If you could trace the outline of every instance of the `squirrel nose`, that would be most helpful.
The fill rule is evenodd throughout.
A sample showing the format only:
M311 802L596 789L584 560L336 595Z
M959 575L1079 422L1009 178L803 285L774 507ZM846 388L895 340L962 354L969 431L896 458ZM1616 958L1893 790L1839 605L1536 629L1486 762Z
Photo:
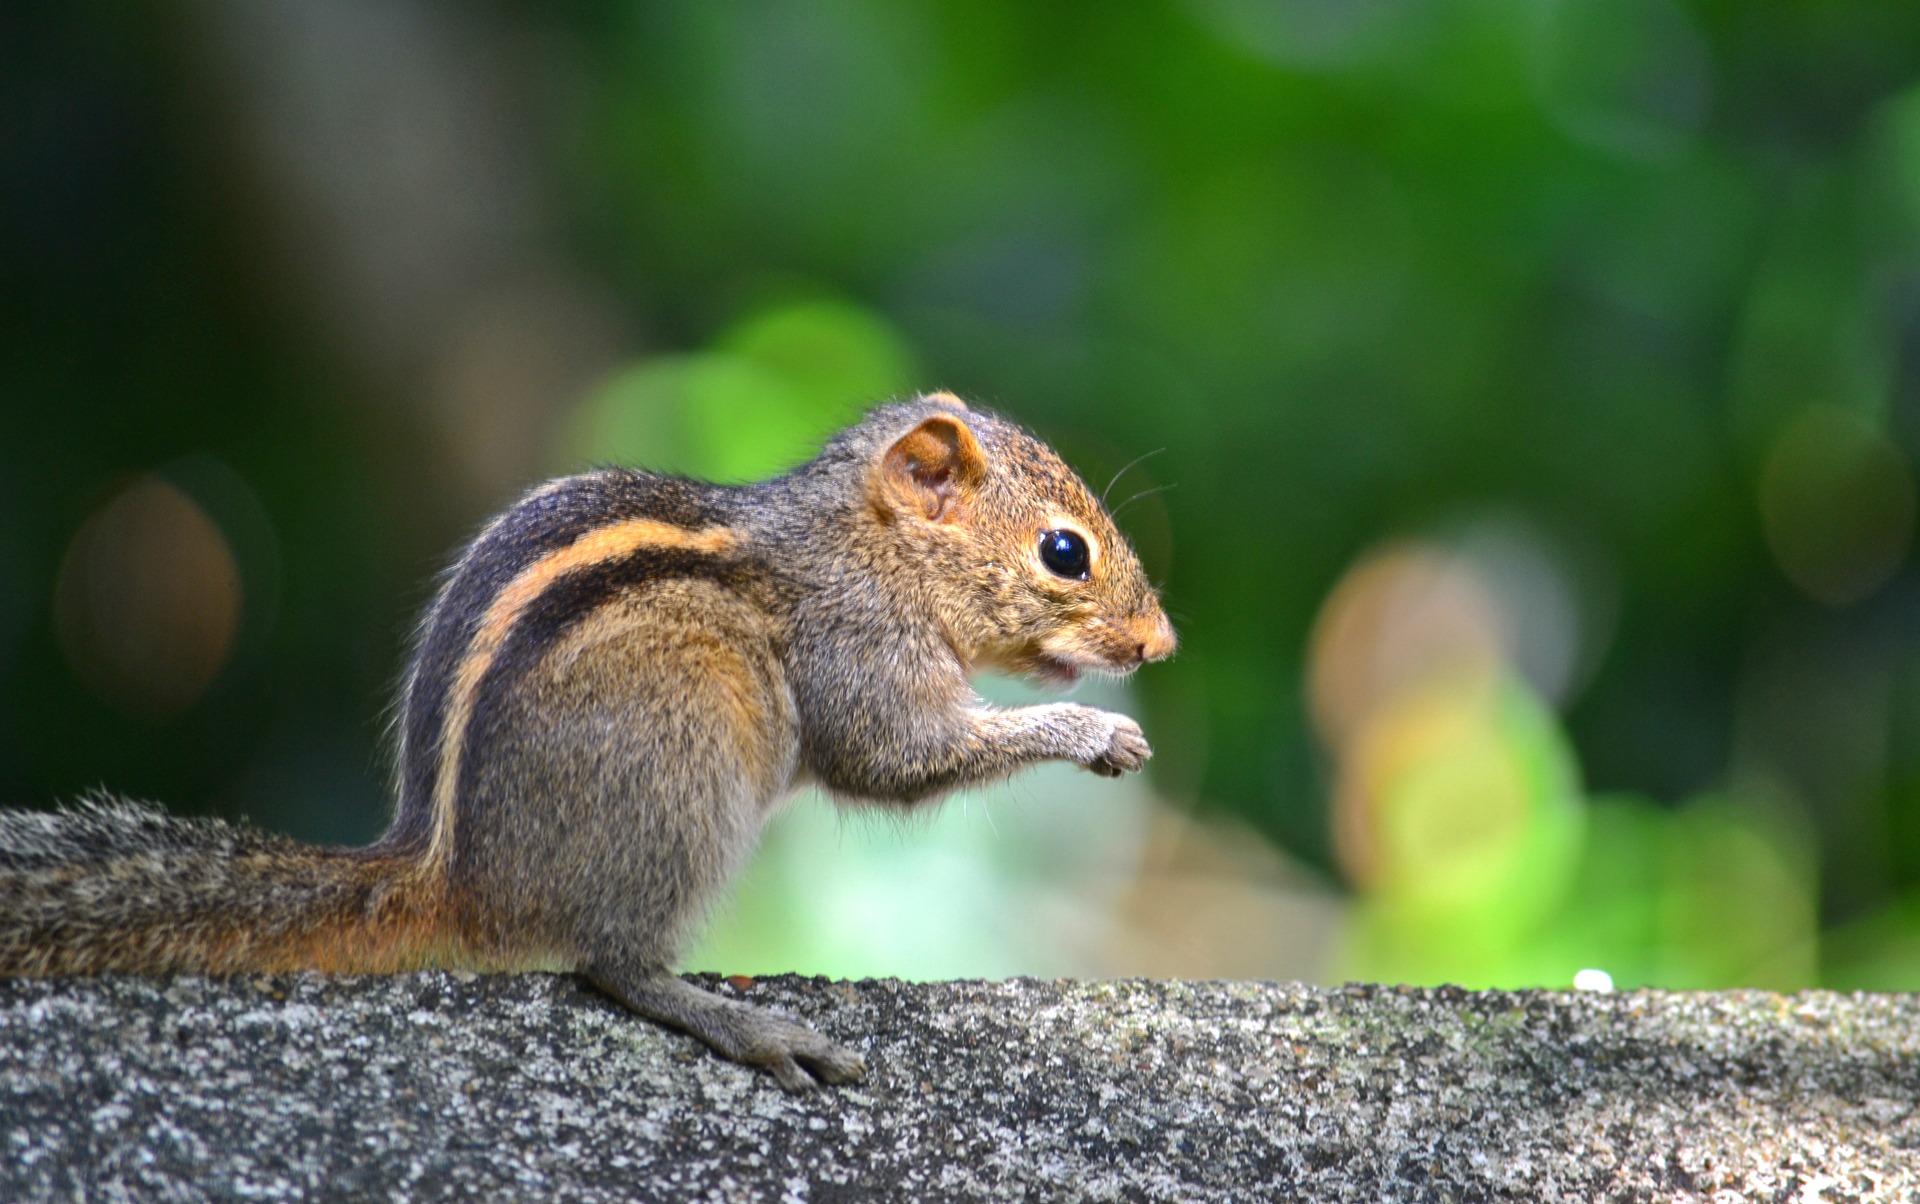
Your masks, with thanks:
M1161 660L1172 654L1177 644L1177 639L1170 622L1163 611L1156 610L1151 614L1134 617L1127 625L1128 632L1134 638L1134 663Z

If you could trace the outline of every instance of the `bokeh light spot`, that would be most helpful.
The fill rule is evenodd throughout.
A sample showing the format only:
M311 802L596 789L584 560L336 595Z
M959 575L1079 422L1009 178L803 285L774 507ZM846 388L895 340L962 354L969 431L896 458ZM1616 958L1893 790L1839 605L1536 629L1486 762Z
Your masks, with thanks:
M1713 88L1711 61L1706 43L1684 8L1670 0L1546 0L1538 6L1533 67L1543 109L1567 134L1595 148L1629 160L1668 161L1690 148L1710 111Z
M194 501L164 479L142 475L89 517L70 543L57 577L54 602L57 636L71 668L94 692L128 714L159 721L173 717L203 695L229 657L242 612L241 578L234 553L220 529Z
M1366 716L1407 689L1435 680L1488 681L1501 667L1500 616L1495 599L1480 581L1440 548L1399 542L1369 555L1345 575L1324 604L1310 640L1309 690L1313 717L1323 739L1334 749L1344 744Z
M1910 545L1915 515L1915 486L1909 464L1898 448L1882 432L1840 407L1818 406L1806 408L1776 437L1762 472L1759 501L1766 540L1784 574L1809 595L1832 606L1850 603L1869 595L1894 573Z
M758 480L791 467L813 453L822 441L873 403L912 391L916 369L905 343L885 320L856 306L830 301L806 301L759 311L722 334L712 349L690 354L656 357L617 372L589 394L562 432L558 466L572 468L585 463L618 463L730 482Z
M1197 19L1224 41L1253 56L1280 66L1308 70L1333 70L1388 56L1425 36L1432 7L1428 0L1189 0Z
M1522 896L1541 902L1557 896L1578 852L1577 770L1551 716L1517 683L1457 681L1412 691L1372 714L1346 751L1336 798L1338 847L1349 876L1365 889L1444 911L1475 907L1497 898L1510 907Z
M867 404L912 390L918 372L912 355L902 338L887 321L859 306L828 300L814 300L780 306L746 318L721 338L718 349L744 357L780 377L787 384L804 395L810 410L828 421L851 420Z

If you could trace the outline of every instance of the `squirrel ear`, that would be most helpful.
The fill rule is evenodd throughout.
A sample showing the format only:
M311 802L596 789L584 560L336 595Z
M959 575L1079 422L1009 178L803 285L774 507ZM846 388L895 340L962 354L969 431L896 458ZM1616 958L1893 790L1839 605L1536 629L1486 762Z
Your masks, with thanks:
M985 454L966 424L954 417L938 415L928 418L893 443L883 456L879 477L883 501L889 511L907 510L934 522L952 522L960 519L966 498L986 475Z

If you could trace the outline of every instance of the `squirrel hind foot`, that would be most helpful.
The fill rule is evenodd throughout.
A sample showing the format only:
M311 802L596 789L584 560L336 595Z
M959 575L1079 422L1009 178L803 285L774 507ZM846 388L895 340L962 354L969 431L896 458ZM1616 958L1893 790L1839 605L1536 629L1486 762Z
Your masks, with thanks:
M599 964L587 969L588 980L631 1010L651 1020L697 1037L715 1052L735 1062L765 1069L790 1093L810 1090L821 1084L841 1084L858 1079L866 1072L863 1058L802 1023L785 1019L765 1009L715 996L663 968L635 970Z

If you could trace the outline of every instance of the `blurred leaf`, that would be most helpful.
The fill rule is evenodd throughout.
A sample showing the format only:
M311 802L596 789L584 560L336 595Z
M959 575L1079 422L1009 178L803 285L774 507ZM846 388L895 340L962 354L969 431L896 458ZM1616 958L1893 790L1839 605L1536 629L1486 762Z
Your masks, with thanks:
M717 348L755 362L799 393L810 416L832 429L850 420L874 402L906 394L915 388L917 373L910 350L894 328L869 310L837 301L809 301L772 308L740 322L720 338Z
M1357 913L1349 965L1364 976L1425 981L1436 975L1476 982L1510 981L1516 961L1559 909L1574 879L1585 829L1575 762L1551 715L1524 687L1509 681L1488 693L1481 689L1424 691L1378 715L1350 753L1363 773L1383 773L1374 786L1382 861ZM1386 764L1369 770L1376 757L1386 757Z
M684 426L687 400L702 357L684 355L653 358L615 373L587 395L562 430L553 459L559 471L570 471L594 465L615 464L671 472L691 472L697 463Z
M915 370L904 344L886 323L858 307L818 300L772 309L745 320L718 339L716 351L654 358L614 375L588 396L562 434L563 460L619 463L731 482L761 480L809 457L823 439L858 416L871 403L910 391Z
M1804 843L1804 833L1779 824L1748 801L1728 796L1714 796L1692 801L1671 818L1660 899L1660 962L1654 981L1671 988L1714 988L1748 984L1786 991L1812 985L1816 966L1816 930L1813 895L1805 857L1789 850Z

